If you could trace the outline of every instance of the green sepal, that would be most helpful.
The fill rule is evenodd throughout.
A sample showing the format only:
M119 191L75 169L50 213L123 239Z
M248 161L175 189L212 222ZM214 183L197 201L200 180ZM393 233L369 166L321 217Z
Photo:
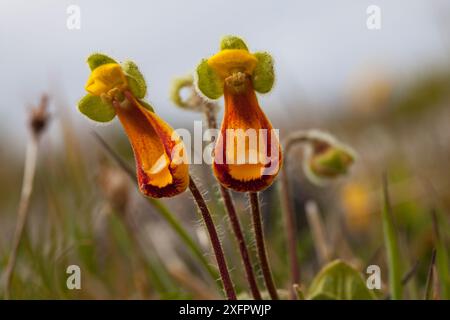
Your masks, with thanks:
M223 89L224 85L222 80L212 68L208 64L207 59L203 59L198 66L196 71L197 75L197 86L201 93L202 93L208 98L212 99L216 99L220 98L223 94Z
M154 110L152 106L147 102L143 100L138 100L141 105L146 109L154 113Z
M231 49L243 49L247 51L248 51L248 48L244 41L240 38L235 36L229 35L222 37L222 39L220 45L220 50Z
M126 61L122 63L122 68L126 76L129 88L135 97L140 99L146 96L147 88L146 82L144 78L137 65L132 61Z
M252 79L254 88L257 92L261 93L265 93L269 92L272 88L274 83L275 78L274 67L273 59L271 55L265 52L257 52L253 54L258 60L255 70L254 70Z
M323 299L330 300L372 300L376 299L375 293L367 288L366 284L360 273L355 269L346 263L340 260L336 260L323 267L323 268L313 280L308 291L308 298L314 300L319 300Z
M101 99L101 97L88 94L82 98L78 103L78 107L79 111L90 119L94 121L103 123L111 121L115 117L116 113L114 108L112 105Z
M104 54L100 53L93 53L95 54L91 54L87 59L87 62L91 71L102 65L110 63L117 63L115 60Z

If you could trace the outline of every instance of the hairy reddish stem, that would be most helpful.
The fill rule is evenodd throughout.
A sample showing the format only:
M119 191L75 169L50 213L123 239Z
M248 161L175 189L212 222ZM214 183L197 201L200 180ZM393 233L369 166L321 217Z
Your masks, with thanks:
M229 272L222 247L221 243L216 230L212 217L204 199L193 179L190 176L189 188L195 200L200 211L209 235L211 243L216 259L223 284L226 295L229 300L235 300L237 299L235 291Z
M258 254L265 283L270 296L274 301L279 299L277 291L275 286L267 256L267 252L265 246L264 236L262 224L262 217L261 215L259 201L257 192L249 192L248 194L250 199L252 215L253 225L254 231Z

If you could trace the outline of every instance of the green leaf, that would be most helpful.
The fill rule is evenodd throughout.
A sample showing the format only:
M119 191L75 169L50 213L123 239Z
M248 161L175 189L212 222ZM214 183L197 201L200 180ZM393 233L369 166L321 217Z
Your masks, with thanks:
M100 97L91 95L92 94L88 94L80 100L78 104L78 108L80 112L92 120L99 122L109 122L115 117L116 113L112 105L104 102Z
M91 54L87 59L87 62L91 71L104 64L113 63L117 63L115 60L104 54L98 53L93 53L95 54Z
M211 99L217 99L223 95L223 86L224 86L223 82L220 78L215 72L208 64L207 59L203 59L198 66L196 71L197 73L197 86L200 91L207 97Z
M145 108L154 113L154 108L147 102L143 100L139 100L139 103Z
M273 59L271 55L265 52L258 52L253 55L257 58L258 62L254 71L252 79L254 88L257 92L261 93L265 93L269 92L272 88L275 80L274 67Z
M147 89L146 81L145 80L137 65L132 61L126 61L122 63L122 69L126 75L129 87L134 96L139 99L145 97Z
M245 43L241 38L235 36L227 35L222 38L220 45L220 50L231 49L243 49L247 51L248 51L247 45Z
M387 188L387 178L384 178L383 185L383 200L382 219L384 239L387 254L387 258L389 277L389 285L391 298L394 300L398 300L402 299L402 286L401 282L402 274L400 262L401 261L396 232L393 219L392 210L390 204L389 196Z
M346 263L340 260L336 260L323 267L323 268L314 279L308 291L309 295L309 299L318 300L322 299L327 300L371 300L376 299L375 293L368 289L364 280L359 272Z

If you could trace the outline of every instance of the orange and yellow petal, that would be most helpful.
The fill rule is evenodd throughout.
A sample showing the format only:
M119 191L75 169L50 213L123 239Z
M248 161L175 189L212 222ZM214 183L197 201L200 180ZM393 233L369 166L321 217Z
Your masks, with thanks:
M242 89L238 91L226 84L224 89L225 103L225 111L220 134L215 148L214 163L213 167L215 175L221 184L237 191L259 191L264 189L272 183L279 171L282 158L278 137L274 134L272 125L259 106L250 78L246 77Z
M116 104L115 109L130 141L135 156L137 176L139 187L142 193L148 196L156 198L169 197L173 196L185 191L189 182L188 164L185 160L186 152L182 141L172 128L154 113L146 109L130 94L126 93L129 104Z
M97 96L101 96L103 94L107 94L110 90L115 89L122 89L126 87L127 83L126 78L124 74L120 65L116 63L108 63L100 66L94 69L91 74L85 86L86 91L93 95Z

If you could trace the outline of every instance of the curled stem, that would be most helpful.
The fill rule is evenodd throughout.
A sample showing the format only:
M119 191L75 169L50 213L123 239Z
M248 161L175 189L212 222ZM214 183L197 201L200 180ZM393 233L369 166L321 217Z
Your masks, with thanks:
M262 225L262 217L261 215L259 201L257 192L249 192L248 195L250 200L251 206L253 226L257 248L258 255L265 283L270 296L274 301L279 299L272 275L269 263L265 246L264 235Z
M212 217L204 199L201 193L195 183L191 176L190 179L189 188L200 211L209 235L218 266L224 288L226 295L229 300L235 300L237 299L235 291L229 272L220 240L217 233Z

